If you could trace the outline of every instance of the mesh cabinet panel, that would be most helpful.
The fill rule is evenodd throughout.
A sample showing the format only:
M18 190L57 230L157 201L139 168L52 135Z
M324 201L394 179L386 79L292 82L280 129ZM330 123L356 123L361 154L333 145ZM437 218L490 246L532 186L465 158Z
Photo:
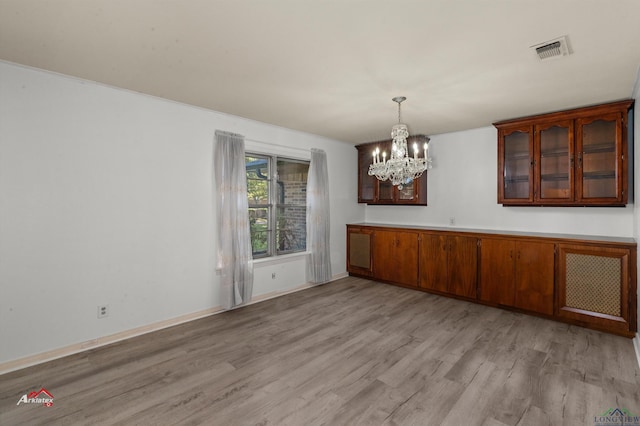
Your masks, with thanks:
M349 235L350 240L349 243L349 258L350 266L366 269L370 269L370 251L371 243L370 245L371 234L351 233Z
M621 316L621 297L620 293L621 271L621 262L620 258L567 253L566 258L566 306L573 308L615 316Z

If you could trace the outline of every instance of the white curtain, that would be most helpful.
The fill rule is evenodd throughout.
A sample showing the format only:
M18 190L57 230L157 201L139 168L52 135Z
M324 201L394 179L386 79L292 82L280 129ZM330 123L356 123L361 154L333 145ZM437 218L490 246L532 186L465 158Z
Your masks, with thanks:
M249 302L251 299L253 287L253 266L246 181L244 140L243 136L227 132L215 131L216 145L214 159L214 170L218 196L217 200L218 214L218 268L221 274L222 305L227 309Z
M317 284L325 283L331 280L330 243L330 221L329 186L326 153L319 149L311 149L311 158L307 183L307 249L309 253L307 259L307 281Z

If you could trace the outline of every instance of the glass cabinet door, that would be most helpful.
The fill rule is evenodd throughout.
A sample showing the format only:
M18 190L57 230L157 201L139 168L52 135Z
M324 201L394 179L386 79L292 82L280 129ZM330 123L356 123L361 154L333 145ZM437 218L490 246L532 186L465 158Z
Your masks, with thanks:
M413 201L415 198L415 186L418 184L414 181L410 181L412 182L403 185L401 189L397 188L397 202L399 203Z
M510 130L505 130L502 136L501 159L503 163L502 177L502 192L504 200L511 200L532 201L532 149L532 133L529 127Z
M393 195L394 187L390 180L385 181L379 181L378 184L379 184L378 191L379 191L378 196L378 202L383 203L391 203L394 199Z
M574 159L573 146L573 123L570 119L566 121L536 126L536 151L537 167L539 187L535 195L536 199L552 202L557 201L567 201L573 199L574 186L573 163Z
M595 119L584 119L578 120L578 128L577 179L579 179L579 199L621 199L621 155L620 151L622 134L620 114L612 114Z
M368 175L369 167L373 161L373 153L374 149L367 150L360 150L358 154L359 156L359 165L358 188L358 203L365 203L374 201L375 195L376 177Z

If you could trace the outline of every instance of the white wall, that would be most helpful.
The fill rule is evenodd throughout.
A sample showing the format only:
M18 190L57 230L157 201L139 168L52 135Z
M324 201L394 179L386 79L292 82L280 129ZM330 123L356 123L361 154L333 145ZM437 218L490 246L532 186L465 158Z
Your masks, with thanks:
M497 203L497 130L491 127L432 136L430 145L435 167L428 172L428 207L408 206L367 206L366 211L366 221L381 223L404 223L408 224L449 227L449 217L455 217L455 228L467 228L540 232L629 237L634 237L634 205L613 208L553 207L503 207Z
M349 144L42 71L0 62L0 343L0 363L40 353L219 306L219 283L215 271L215 205L212 163L214 130L219 129L243 134L248 139L303 149L318 147L327 151L331 184L332 266L334 275L345 273L345 224L364 220L364 208L356 204L356 150ZM306 284L303 256L280 263L257 264L254 296L285 290ZM97 305L109 304L110 317L97 320ZM278 272L276 281L271 279L271 271Z

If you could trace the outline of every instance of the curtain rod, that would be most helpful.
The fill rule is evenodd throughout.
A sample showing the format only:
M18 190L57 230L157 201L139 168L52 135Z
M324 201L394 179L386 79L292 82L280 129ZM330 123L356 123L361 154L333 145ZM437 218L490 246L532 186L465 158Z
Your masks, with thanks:
M286 145L269 142L266 142L248 138L245 138L245 141L256 143L273 146L276 146L288 149L300 151L301 152L310 153L310 149L299 148Z

